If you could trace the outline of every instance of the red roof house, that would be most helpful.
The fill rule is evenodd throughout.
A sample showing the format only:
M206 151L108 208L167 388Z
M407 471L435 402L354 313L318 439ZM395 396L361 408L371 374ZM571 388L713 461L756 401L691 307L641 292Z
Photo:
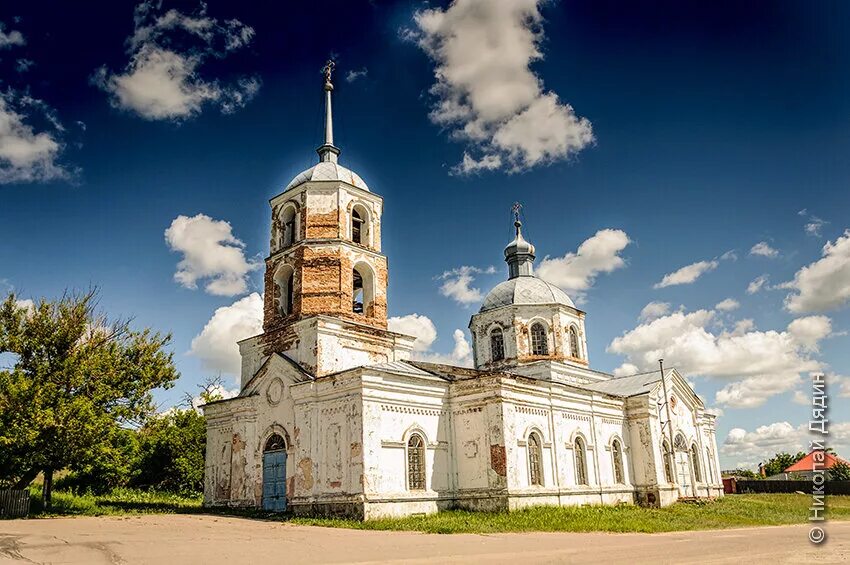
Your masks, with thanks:
M790 473L813 472L814 470L829 469L841 461L846 464L850 464L845 460L833 454L820 451L812 451L802 459L784 470L785 473ZM815 458L816 453L818 457L817 462Z

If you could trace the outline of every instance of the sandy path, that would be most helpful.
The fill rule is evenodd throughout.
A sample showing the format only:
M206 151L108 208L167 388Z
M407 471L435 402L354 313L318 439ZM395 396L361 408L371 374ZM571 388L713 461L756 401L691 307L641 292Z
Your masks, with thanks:
M827 523L828 541L817 547L807 541L808 526L797 526L657 534L554 533L433 535L408 532L380 532L296 526L290 524L206 515L153 515L133 517L70 518L0 522L0 563L131 564L197 563L234 565L244 563L458 562L519 563L561 562L696 563L829 563L850 562L850 522Z

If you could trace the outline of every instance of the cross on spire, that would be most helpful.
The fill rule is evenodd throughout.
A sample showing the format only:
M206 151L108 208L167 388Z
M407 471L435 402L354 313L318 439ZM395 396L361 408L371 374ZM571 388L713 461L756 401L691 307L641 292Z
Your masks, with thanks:
M325 102L325 127L324 144L317 149L321 162L336 162L340 151L334 144L331 94L334 88L331 80L333 71L335 67L335 62L330 58L322 69L324 80Z
M520 233L520 229L522 224L519 218L522 206L519 202L515 202L512 207L512 211L515 219L514 226L515 226L517 235L521 234Z

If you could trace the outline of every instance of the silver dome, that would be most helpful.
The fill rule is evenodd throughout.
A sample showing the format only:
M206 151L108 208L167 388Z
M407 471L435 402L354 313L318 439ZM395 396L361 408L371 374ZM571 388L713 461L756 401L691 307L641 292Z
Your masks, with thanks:
M334 162L324 161L326 162L320 162L299 174L288 184L284 191L294 188L306 182L315 181L342 181L363 190L369 191L368 187L361 177L349 169Z
M503 282L494 287L486 296L480 309L481 312L505 306L516 305L533 305L556 304L564 305L575 308L575 304L561 289L534 276L520 276Z

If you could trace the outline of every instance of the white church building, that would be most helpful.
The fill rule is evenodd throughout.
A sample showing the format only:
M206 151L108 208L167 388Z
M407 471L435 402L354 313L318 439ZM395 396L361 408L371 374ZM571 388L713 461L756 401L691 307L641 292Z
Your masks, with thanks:
M333 143L330 66L325 70L325 143L318 148L319 162L294 178L270 203L272 216L270 252L266 262L263 333L241 341L241 392L237 397L206 404L207 436L204 503L208 506L258 507L304 515L342 515L364 519L434 512L451 508L497 511L536 505L636 504L663 506L682 498L723 496L713 416L676 369L617 377L589 368L585 327L586 316L561 289L534 276L535 247L524 239L517 219L516 236L504 250L509 278L491 290L469 323L474 353L474 369L410 360L415 338L387 330L387 259L381 252L382 200L357 174L337 163L340 151Z

